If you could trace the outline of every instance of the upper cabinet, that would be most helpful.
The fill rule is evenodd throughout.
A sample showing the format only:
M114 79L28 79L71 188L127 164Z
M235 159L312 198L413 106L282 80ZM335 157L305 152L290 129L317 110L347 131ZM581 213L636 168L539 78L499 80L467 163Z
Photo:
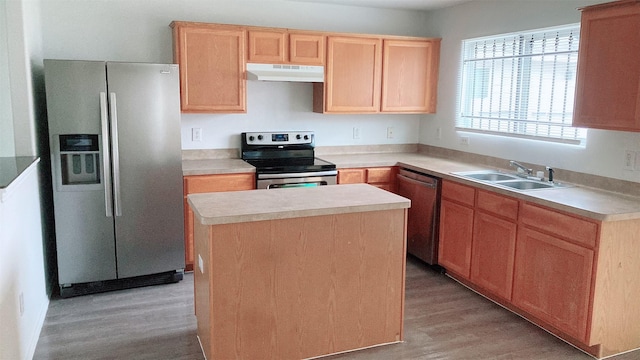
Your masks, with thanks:
M640 55L640 2L635 0L625 0L582 8L582 15L575 104L573 126L580 127L632 131L640 131Z
M329 36L327 40L327 61L325 83L314 83L314 111L318 112L339 113L372 113L379 112L380 106L380 94L382 51L382 40L378 38L335 36Z
M314 111L328 113L434 113L436 109L440 46L440 39L369 38L363 37L329 36L327 42L327 58L326 79L324 84L314 84Z
M323 65L325 57L324 54L324 35L315 33L297 32L284 29L270 29L250 29L248 32L248 41L249 47L248 58L248 62L258 63L279 64L288 63L304 65Z
M435 113L436 109L440 46L440 39L420 40L390 40L383 41L382 89L381 112L410 113Z
M440 39L397 36L384 36L360 34L327 33L288 29L173 21L174 61L180 66L181 111L189 113L246 113L246 63L312 65L325 67L325 82L313 84L313 112L325 113L371 114L376 113L435 113L436 107L440 46Z
M182 112L231 113L241 113L246 112L246 81L244 76L245 66L245 45L246 31L243 27L210 24L179 22L171 23L173 29L174 49L174 61L179 64L180 74L181 106Z

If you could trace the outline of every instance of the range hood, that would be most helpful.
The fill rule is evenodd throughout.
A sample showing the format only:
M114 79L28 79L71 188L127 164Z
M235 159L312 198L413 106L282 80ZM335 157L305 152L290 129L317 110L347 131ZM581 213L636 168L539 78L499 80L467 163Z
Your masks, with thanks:
M324 82L324 66L277 64L267 64L247 63L247 80L272 81L297 82Z

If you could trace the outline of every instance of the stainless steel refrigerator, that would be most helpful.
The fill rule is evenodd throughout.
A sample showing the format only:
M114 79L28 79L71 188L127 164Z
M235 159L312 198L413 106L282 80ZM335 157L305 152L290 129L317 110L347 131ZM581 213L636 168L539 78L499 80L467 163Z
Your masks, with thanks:
M44 64L53 187L58 273L58 280L62 297L134 286L179 281L184 267L183 209L178 66L171 64L156 64L60 60L46 59Z

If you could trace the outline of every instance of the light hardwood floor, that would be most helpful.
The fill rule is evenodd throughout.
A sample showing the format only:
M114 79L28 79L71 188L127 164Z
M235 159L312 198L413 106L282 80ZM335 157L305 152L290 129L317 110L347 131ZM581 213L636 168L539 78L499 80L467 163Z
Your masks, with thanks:
M407 263L405 322L405 342L324 358L328 360L349 359L375 360L416 359L475 359L588 360L592 358L506 310L479 296L450 279L432 270L410 256ZM184 280L177 284L163 285L64 299L52 300L36 350L34 359L179 359L190 360L203 359L196 337L196 324L193 312L193 275L187 273ZM640 350L611 358L615 360L640 360Z

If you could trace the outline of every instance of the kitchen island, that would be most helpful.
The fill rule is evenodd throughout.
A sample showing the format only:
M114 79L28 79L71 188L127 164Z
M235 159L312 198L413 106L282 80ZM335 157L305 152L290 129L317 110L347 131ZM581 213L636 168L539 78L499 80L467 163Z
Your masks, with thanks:
M402 341L404 301L406 217L409 200L366 184L197 194L189 195L188 201L195 214L195 264L194 275L195 303L199 338L207 359L297 359L314 357Z

